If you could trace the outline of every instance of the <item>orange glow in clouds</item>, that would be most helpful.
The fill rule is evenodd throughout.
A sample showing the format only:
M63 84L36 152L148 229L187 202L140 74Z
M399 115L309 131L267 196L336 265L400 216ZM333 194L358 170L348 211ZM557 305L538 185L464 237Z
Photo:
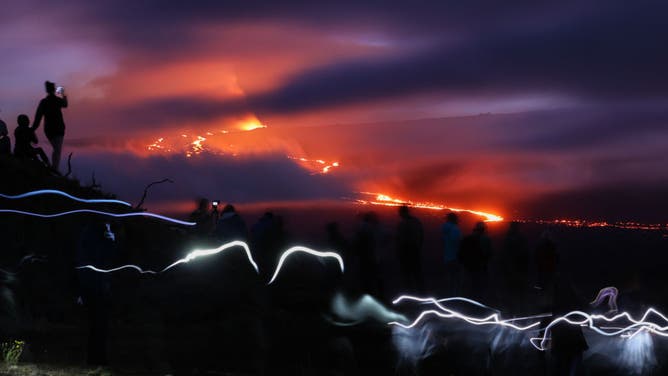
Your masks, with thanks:
M496 222L503 221L504 218L498 215L474 210L448 207L444 205L427 202L416 202L394 198L384 194L367 192L361 192L362 194L375 196L375 199L366 200L358 199L357 202L364 204L387 206L400 206L405 205L416 208L435 210L449 210L455 212L465 212L481 216L481 217L485 218L485 222Z

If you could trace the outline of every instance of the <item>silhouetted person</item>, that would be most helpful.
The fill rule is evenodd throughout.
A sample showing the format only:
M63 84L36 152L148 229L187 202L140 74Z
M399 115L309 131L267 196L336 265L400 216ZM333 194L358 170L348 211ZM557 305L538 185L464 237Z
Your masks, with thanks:
M376 253L376 249L381 239L378 216L373 212L367 212L362 215L362 221L355 234L353 245L355 253L358 257L360 269L360 279L361 287L364 292L376 297L380 297L382 293L382 286L380 278L380 270L378 256Z
M330 222L326 224L325 228L327 235L327 245L328 249L338 252L344 256L344 257L348 257L349 249L349 244L345 237L341 232L339 226L338 222Z
M534 258L536 265L537 283L537 287L543 289L549 285L553 281L556 274L558 261L559 259L555 243L549 231L545 230L541 235L541 237L535 249Z
M48 158L42 149L38 147L33 147L32 144L37 143L37 138L33 130L29 126L29 119L27 115L23 114L18 116L17 121L18 125L14 132L15 140L14 156L21 159L37 159L37 157L47 166L49 166Z
M517 222L511 222L503 244L503 248L501 254L501 262L505 279L507 290L509 294L509 300L513 306L513 310L516 310L523 300L525 292L528 286L529 258L528 241L520 231L520 224Z
M247 241L248 237L248 231L245 222L238 214L232 204L227 204L222 211L214 232L216 239L223 242L228 242L238 240Z
M421 259L421 255L424 237L422 224L418 219L410 214L408 207L404 205L399 208L398 212L400 219L397 229L396 245L403 279L404 287L416 291L424 291L423 281Z
M491 255L491 241L486 232L486 226L484 222L478 222L475 226L472 233L462 239L461 246L458 258L467 274L471 295L475 298L480 299L485 297L488 285L488 266Z
M205 198L201 198L198 202L198 206L196 210L192 212L189 216L189 221L198 223L194 228L194 235L200 238L205 237L210 234L213 230L214 224L214 213L209 210L210 205L209 200Z
M11 142L8 134L8 130L5 122L0 119L0 156L7 156L11 155Z
M461 231L458 225L458 216L453 212L446 214L446 221L441 227L441 232L444 254L444 270L446 287L449 294L454 295L458 294L460 289L460 266L457 259L461 241Z
M581 326L568 323L562 321L553 326L550 331L550 347L553 363L551 367L551 375L560 376L575 376L585 374L582 361L584 351L588 350L588 345L582 332ZM559 317L573 311L581 311L585 305L578 297L571 283L567 280L563 278L556 278L553 291L553 305L552 309L553 317Z
M61 109L68 107L68 101L63 88L62 97L56 96L56 91L55 84L49 81L45 81L45 88L47 96L40 101L36 111L35 117L31 128L34 132L39 126L43 117L44 119L44 131L47 138L51 144L53 149L52 156L52 167L58 172L65 131L65 125Z
M77 269L80 292L80 301L85 307L87 312L89 328L87 362L91 365L107 365L107 346L109 319L111 308L111 274L98 272L88 269ZM101 269L115 268L119 250L119 240L108 222L96 221L85 228L81 236L77 252L77 266L91 265Z
M272 241L272 237L275 230L275 224L273 212L265 212L251 228L251 242L255 251L256 249L258 253L266 255L269 251Z

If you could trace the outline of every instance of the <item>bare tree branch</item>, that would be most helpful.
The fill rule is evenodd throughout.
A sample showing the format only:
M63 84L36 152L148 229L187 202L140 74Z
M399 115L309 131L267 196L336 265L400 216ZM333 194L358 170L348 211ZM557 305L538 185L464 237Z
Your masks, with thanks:
M96 189L101 187L101 185L96 182L95 173L93 170L92 175L92 182L90 186L90 188Z
M159 181L156 181L152 182L145 187L142 197L138 204L135 207L136 210L143 210L142 206L147 196L148 192L149 189L154 185L161 184L166 182L173 183L172 179L166 178Z
M71 174L72 170L71 162L72 154L74 153L70 153L68 157L67 164L68 168L67 172L64 176L64 177L68 177Z

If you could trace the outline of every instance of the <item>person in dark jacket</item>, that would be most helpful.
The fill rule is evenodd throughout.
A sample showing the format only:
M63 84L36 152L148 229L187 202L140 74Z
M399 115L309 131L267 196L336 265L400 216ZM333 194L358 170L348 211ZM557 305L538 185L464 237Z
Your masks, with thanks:
M397 251L403 277L404 287L415 291L422 292L424 287L423 282L421 262L421 254L424 236L422 223L415 217L410 214L408 207L404 205L399 208L398 212L400 217L400 221L397 228Z
M33 130L29 126L30 121L27 115L23 114L18 116L17 121L18 125L14 132L15 140L14 156L21 159L34 159L38 158L47 166L49 166L48 158L42 149L38 147L34 147L31 145L37 143L37 138Z
M475 226L471 234L462 239L461 246L458 256L459 260L467 274L471 296L476 299L480 299L484 298L487 292L488 278L488 265L492 254L491 245L491 240L486 232L486 226L484 222L478 222Z
M224 208L218 221L214 233L215 237L219 240L225 242L229 242L237 240L246 241L248 240L248 230L244 220L239 215L233 205L229 204L224 207Z
M77 269L80 291L79 303L84 305L87 312L89 328L87 361L89 365L107 365L107 343L109 320L111 308L111 279L110 274L84 268ZM77 267L90 265L100 269L109 269L115 267L119 249L119 241L109 222L95 221L84 229L81 236L77 252Z
M0 156L7 156L11 155L11 143L10 139L8 135L8 130L5 122L0 119Z
M38 128L43 117L44 119L44 131L47 138L51 144L53 149L52 156L52 167L58 172L65 131L65 125L61 109L68 107L68 100L63 88L61 92L63 97L57 96L54 82L45 81L45 89L48 95L40 101L36 111L32 127L33 132Z
M519 222L512 221L510 225L503 243L503 247L501 253L501 263L504 277L507 296L506 297L507 302L514 313L521 309L525 300L525 294L527 291L529 283L529 251L528 242L520 230L520 226Z
M383 297L383 285L380 276L380 256L377 252L382 239L379 219L376 213L372 212L368 212L361 215L361 222L355 233L352 245L354 254L357 256L359 265L359 282L362 292L378 297Z

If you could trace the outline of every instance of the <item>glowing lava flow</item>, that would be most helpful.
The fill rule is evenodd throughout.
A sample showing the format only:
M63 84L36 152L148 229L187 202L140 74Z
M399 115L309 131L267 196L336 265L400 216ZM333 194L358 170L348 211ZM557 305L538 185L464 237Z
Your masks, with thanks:
M6 195L0 193L0 197L7 199L18 199L42 195L58 195L63 196L76 201L86 203L104 203L119 204L131 207L132 205L124 201L111 199L84 199L74 196L62 191L56 190L46 189L44 190L39 190L28 192L22 194L16 195Z
M550 321L545 328L540 328L541 321L535 321L524 326L512 324L511 322L533 320L552 316L552 314L543 314L518 318L506 319L501 320L498 312L484 317L478 317L467 315L442 305L441 302L453 300L467 302L477 306L497 311L480 303L467 298L458 297L442 299L414 297L403 295L393 301L395 305L404 300L410 300L422 303L429 303L436 306L438 310L433 309L422 311L415 320L408 324L397 322L390 322L389 325L396 325L408 329L414 328L428 316L437 316L441 318L452 318L461 320L474 325L493 325L507 327L520 331L543 331L543 337L530 338L530 343L538 350L543 351L547 349L546 343L550 338L550 331L557 323L564 322L571 325L584 326L599 334L606 336L620 336L627 339L632 338L641 332L646 331L664 337L668 337L668 318L660 312L653 308L649 308L640 319L634 319L627 311L610 317L598 314L590 314L580 311L573 311ZM616 327L599 327L594 323L601 320L607 324L619 321L623 318L632 324L626 326ZM648 320L652 315L657 316L665 325ZM609 288L601 290L604 294L610 292Z
M308 159L304 157L297 157L288 155L287 158L301 162L306 168L313 170L312 175L319 174L326 174L330 172L334 168L340 167L340 162L327 162L321 159Z
M43 214L11 209L0 209L0 213L9 213L25 215L43 218L52 218L81 213L90 213L120 218L141 216L146 217L150 217L162 220L181 225L190 226L196 225L196 222L189 222L176 219L157 214L146 212L118 213L111 213L102 211L87 209L81 209L51 214Z
M301 252L309 254L318 257L323 258L327 257L330 258L334 258L338 261L342 274L344 271L344 264L343 260L340 255L334 252L322 252L311 249L306 247L300 246L295 246L290 248L283 253L280 258L277 266L273 275L268 284L272 284L278 275L286 259L292 254L297 252Z
M613 228L624 229L668 232L668 224L654 223L643 223L626 221L622 222L593 221L573 219L557 219L555 220L517 220L518 222L529 223L533 223L547 225L554 225L570 227L585 228Z
M486 222L495 222L502 221L505 219L498 215L474 210L457 208L453 208L438 204L425 202L415 202L408 200L402 200L383 194L368 192L359 192L363 194L376 196L374 200L366 200L360 199L356 200L358 203L385 206L400 206L405 205L416 208L435 210L448 210L456 212L465 212L484 217Z
M254 116L249 116L233 124L232 129L227 129L216 131L205 131L204 135L196 134L183 133L178 136L166 137L160 137L156 139L150 144L146 145L146 150L150 152L155 152L182 153L189 158L200 154L205 151L212 152L221 152L221 149L215 151L210 147L205 148L204 143L210 139L214 141L214 150L216 140L213 137L232 133L253 131L258 129L267 128Z

